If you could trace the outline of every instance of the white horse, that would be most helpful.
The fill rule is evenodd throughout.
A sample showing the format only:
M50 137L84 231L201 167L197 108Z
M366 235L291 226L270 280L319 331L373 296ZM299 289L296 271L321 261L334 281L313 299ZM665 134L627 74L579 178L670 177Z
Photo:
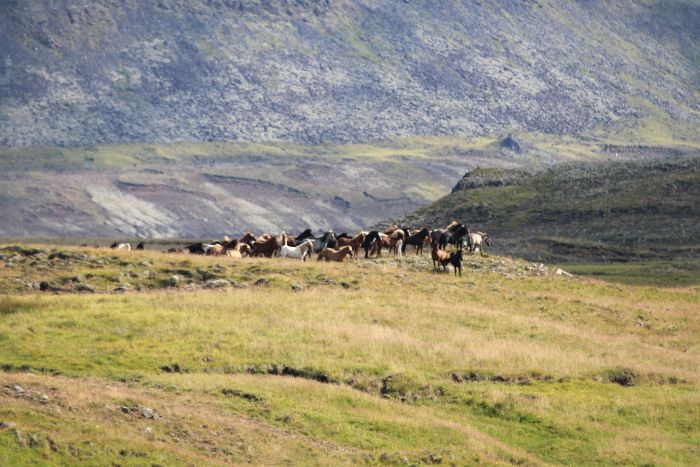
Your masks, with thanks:
M314 245L312 239L307 239L297 246L293 247L286 245L282 245L279 250L278 255L280 257L298 258L305 262L307 256L310 256L312 250Z
M487 233L479 232L475 232L469 234L467 242L468 249L470 254L474 254L474 252L478 249L482 257L483 255L483 244L490 247L489 239L490 237Z
M131 251L131 244L127 242L128 243L122 243L114 242L109 248L121 250L124 249L130 251Z

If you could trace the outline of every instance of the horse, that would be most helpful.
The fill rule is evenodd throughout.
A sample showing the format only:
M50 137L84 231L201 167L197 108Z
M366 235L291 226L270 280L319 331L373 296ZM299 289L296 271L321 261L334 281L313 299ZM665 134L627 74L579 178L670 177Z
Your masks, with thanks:
M224 255L236 258L241 258L245 255L246 256L252 256L252 252L251 248L248 244L239 242L234 248L226 249L225 248Z
M183 250L187 250L190 254L199 254L204 255L206 252L204 248L204 243L200 242L196 243L195 243L185 246Z
M280 246L284 245L286 242L286 234L283 232L281 240L268 234L265 234L270 238L265 238L264 239L265 235L261 236L253 245L252 249L255 256L271 257L275 255Z
M354 257L356 257L364 241L367 234L366 232L359 232L357 235L351 238L345 234L347 236L338 236L337 239L339 247L346 246L350 246L353 251Z
M399 229L399 227L395 225L392 225L388 227L387 228L383 233L386 235L390 235L394 233L395 231Z
M140 241L136 247L137 250L144 250L145 248L145 243L142 241L141 243Z
M404 241L402 247L402 251L405 255L406 245L412 245L416 247L416 255L423 254L423 247L426 240L430 241L430 231L426 228L424 228L407 236Z
M383 236L380 235L382 243L382 247L387 248L391 254L392 250L396 256L401 257L403 247L403 243L405 236L405 232L401 229L397 228L390 234L386 234ZM381 248L378 254L378 256L381 256Z
M221 256L224 252L224 246L218 243L214 243L212 244L204 244L203 247L206 256Z
M316 238L313 234L311 229L307 228L300 234L295 237L296 242L298 243L308 238L314 239Z
M460 251L462 249L464 237L469 235L469 231L468 226L464 225L453 231L447 240L447 244L459 247Z
M328 231L323 234L320 238L313 238L313 252L317 253L321 251L325 248L337 248L338 242L336 237L333 231Z
M377 245L379 256L381 253L382 244L380 232L375 230L368 233L365 237L362 247L365 252L365 258L369 258L370 250L371 249L373 250L375 245Z
M124 249L130 251L131 251L131 244L127 242L125 243L119 243L115 241L109 248L121 250Z
M468 227L456 221L450 224L444 229L439 229L433 230L430 234L432 244L433 243L438 243L443 250L449 245L459 245L461 250L463 237L469 234Z
M313 241L310 239L306 239L299 245L294 247L286 245L281 246L279 250L278 256L283 257L298 258L305 262L306 257L310 255L313 248Z
M254 234L250 232L246 232L237 240L240 242L250 244L255 242L256 238Z
M440 248L439 243L434 242L432 247L431 254L433 265L434 271L441 265L445 271L446 265L449 261L449 257L446 251Z
M440 243L441 238L444 234L448 234L446 238L450 238L449 237L453 231L463 226L462 224L456 221L453 221L443 229L435 229L430 232L431 243Z
M326 242L326 247L335 249L338 247L338 243L337 238L332 230L331 230L327 232L321 237L321 240Z
M489 241L490 237L487 233L479 232L473 232L468 235L467 244L470 254L473 254L476 250L478 248L480 252L481 256L483 256L483 243L490 247L490 243Z
M461 278L462 266L461 264L463 259L462 255L462 251L461 249L451 253L449 258L449 262L453 267L455 275L456 277L458 270Z
M319 254L317 260L320 261L325 258L326 262L332 261L339 262L343 262L344 258L349 254L351 258L353 257L352 248L349 246L344 246L337 250L330 248L324 248Z

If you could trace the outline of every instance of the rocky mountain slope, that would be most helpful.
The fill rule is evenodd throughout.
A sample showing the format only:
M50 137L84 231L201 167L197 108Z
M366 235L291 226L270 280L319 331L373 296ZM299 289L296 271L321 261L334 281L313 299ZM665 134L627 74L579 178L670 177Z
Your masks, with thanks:
M297 231L308 227L356 231L390 217L401 215L444 195L464 170L488 161L507 167L522 166L512 155L474 151L467 155L455 145L444 143L437 145L415 143L410 146L310 146L216 143L160 145L115 145L84 148L25 148L0 150L0 236L23 237L220 237L225 234L239 234L248 230L278 232L283 229Z
M653 258L700 258L700 212L697 201L700 197L700 155L690 156L671 156L642 160L560 164L542 171L511 169L481 168L467 172L449 195L398 221L414 225L445 225L455 218L467 224L473 229L490 232L494 250L541 261L624 261Z
M0 146L64 145L71 146L103 143L231 140L317 142L357 142L414 135L486 135L507 129L582 136L597 132L646 139L697 139L700 106L699 75L700 3L695 0L634 1L468 0L458 2L338 0L208 1L183 0L137 1L3 0L0 4Z

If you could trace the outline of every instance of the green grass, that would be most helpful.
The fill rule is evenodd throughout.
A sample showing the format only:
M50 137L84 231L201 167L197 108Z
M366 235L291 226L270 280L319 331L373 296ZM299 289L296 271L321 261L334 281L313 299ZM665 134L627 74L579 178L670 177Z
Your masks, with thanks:
M446 225L455 218L465 222L474 230L488 231L492 236L495 250L536 260L567 262L603 262L645 259L667 260L697 257L700 229L696 199L700 197L700 159L696 156L677 156L628 161L561 164L539 171L480 168L468 172L452 193L398 221L412 225Z
M81 249L62 247L61 251L76 253L70 263L39 270L41 253L12 261L18 265L0 271L0 342L0 420L16 424L0 430L0 457L15 463L103 464L108 462L177 464L222 462L274 464L419 463L632 464L678 465L699 463L700 415L699 371L700 301L698 287L637 286L578 277L536 276L528 263L497 256L468 258L463 277L433 272L429 260L412 257L333 264L279 260L238 260L140 252L84 251L93 259L80 261ZM121 294L75 294L69 285L62 294L22 292L15 279L35 280L34 270L55 285L66 275L83 274L101 259L99 290L112 290L112 277L146 285L144 292ZM200 271L211 271L247 287L215 291L200 290ZM197 287L163 287L158 280L177 269ZM48 404L12 393L14 383L49 396ZM119 409L123 407L153 407L162 418L153 421ZM674 262L666 272L672 276L684 266ZM253 285L261 276L269 279L269 285ZM146 270L156 271L154 278L139 275ZM302 291L292 291L291 284L302 284Z
M627 263L615 263L611 264L597 263L573 263L561 265L563 269L578 275L583 275L611 282L615 282L633 285L641 285L665 287L683 287L700 284L700 264L696 261L679 259L667 261L642 261Z

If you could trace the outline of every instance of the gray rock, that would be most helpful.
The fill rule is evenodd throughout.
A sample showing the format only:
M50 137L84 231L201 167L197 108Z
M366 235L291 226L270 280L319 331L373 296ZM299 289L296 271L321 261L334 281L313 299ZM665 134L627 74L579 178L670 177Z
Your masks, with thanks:
M97 290L95 286L88 284L78 284L75 291L82 292L94 293L98 291Z
M166 285L174 287L178 285L181 282L182 278L178 275L173 275L166 281Z
M292 291L298 292L299 291L303 290L303 286L295 283L296 284L292 284L291 287Z
M155 410L152 409L147 407L143 407L140 411L140 415L145 418L148 419L157 419L158 415Z
M231 282L225 279L211 279L213 280L209 280L205 283L205 287L210 289L215 288L224 288L229 287L231 286Z
M133 289L132 288L131 284L127 283L122 283L124 284L121 284L114 289L114 292L120 293L124 293L129 291Z

